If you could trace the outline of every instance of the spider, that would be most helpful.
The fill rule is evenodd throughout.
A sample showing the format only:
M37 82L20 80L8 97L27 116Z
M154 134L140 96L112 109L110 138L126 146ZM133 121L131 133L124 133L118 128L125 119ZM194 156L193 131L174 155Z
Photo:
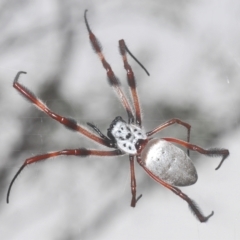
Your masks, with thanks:
M81 148L77 149L65 149L31 157L25 160L23 164L14 176L10 183L7 194L7 203L9 203L10 192L13 184L18 176L27 165L62 155L72 156L96 156L103 157L112 156L129 155L131 182L130 180L132 198L131 201L131 207L135 207L137 202L143 195L137 197L136 190L136 183L134 165L134 159L140 165L151 178L170 190L188 203L191 210L200 222L205 222L214 214L213 210L208 216L204 216L193 200L192 200L178 188L175 186L188 186L193 184L198 180L197 172L189 156L189 150L198 152L208 156L221 156L222 160L217 167L216 170L220 168L224 160L228 157L229 153L228 149L216 148L204 149L194 144L190 143L190 133L191 125L176 118L167 121L161 124L149 132L145 132L142 126L142 117L138 95L136 89L136 83L133 71L127 59L127 53L149 74L143 66L132 54L127 47L124 40L119 40L119 49L127 75L127 79L131 94L133 105L132 107L122 89L118 80L102 52L101 45L92 31L87 20L87 9L84 13L84 18L90 41L102 64L106 71L109 82L115 91L128 116L127 122L120 116L116 117L111 123L106 136L93 123L87 123L91 130L79 124L73 119L61 116L51 110L29 90L18 81L21 74L26 74L26 72L21 71L17 73L12 86L17 89L23 96L50 117L62 124L66 127L79 133L99 144L114 150L98 150ZM179 124L186 128L187 132L187 141L182 140L170 137L158 138L151 137L157 133L173 124ZM177 144L187 149L187 154L181 149L174 144Z

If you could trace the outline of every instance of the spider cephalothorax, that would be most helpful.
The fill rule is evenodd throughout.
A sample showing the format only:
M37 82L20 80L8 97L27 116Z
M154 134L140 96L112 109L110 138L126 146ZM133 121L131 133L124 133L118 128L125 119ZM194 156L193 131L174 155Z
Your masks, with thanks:
M34 104L47 115L66 127L79 133L97 143L106 147L112 148L115 150L100 150L80 148L76 149L66 149L43 154L26 159L10 183L7 194L7 202L9 202L10 192L13 184L17 177L27 165L47 159L62 155L73 156L98 156L102 157L124 155L128 154L130 163L131 183L131 191L132 195L131 206L135 207L137 202L141 196L136 197L136 183L134 165L135 158L139 164L151 178L170 190L187 202L190 208L201 222L206 222L213 214L213 212L209 215L205 217L193 201L179 189L175 186L187 186L193 184L197 181L197 172L189 156L189 150L198 152L208 156L221 156L222 160L216 169L218 169L229 154L229 150L217 148L205 149L190 143L190 132L191 126L187 123L175 118L165 122L149 132L145 132L142 127L142 117L138 95L136 89L136 83L133 71L127 60L127 53L148 73L141 63L134 57L127 47L124 40L119 40L119 48L127 75L127 79L130 89L133 102L132 107L121 87L119 82L109 64L102 53L102 49L99 42L91 30L87 21L86 10L84 14L84 19L89 35L90 41L95 51L98 55L107 74L109 82L115 91L128 116L128 124L120 117L116 117L112 122L107 132L107 137L92 123L87 123L97 134L95 134L85 127L70 118L59 115L50 109L29 90L18 81L20 75L27 72L18 72L14 80L13 85L24 97ZM152 136L167 127L176 124L181 125L187 129L187 141L174 138L153 138ZM187 154L179 148L172 143L178 144L187 149ZM132 109L136 110L133 113Z
M139 127L133 124L128 124L119 116L112 121L107 134L109 138L113 140L116 144L116 147L126 153L135 155L137 152L136 145L139 140L143 140L148 138L145 132Z

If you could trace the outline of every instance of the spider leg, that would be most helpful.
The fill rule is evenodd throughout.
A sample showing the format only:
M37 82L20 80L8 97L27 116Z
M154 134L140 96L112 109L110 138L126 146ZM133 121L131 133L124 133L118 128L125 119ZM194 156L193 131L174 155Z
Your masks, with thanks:
M198 146L185 141L173 138L161 138L163 139L170 142L174 142L184 147L193 151L196 151L200 153L208 156L215 157L222 156L222 160L221 161L215 170L218 170L221 166L223 162L229 155L229 150L221 148L216 148L204 149Z
M9 203L9 199L12 186L18 176L27 165L38 162L44 160L59 156L65 155L70 156L79 156L83 157L90 156L102 156L100 157L107 156L114 156L121 155L125 154L118 150L109 151L93 150L86 149L82 148L78 149L67 149L44 154L31 157L25 160L25 161L23 164L14 176L11 182L10 183L7 193L7 203Z
M99 137L89 131L83 127L77 124L74 119L64 117L59 115L52 111L40 100L29 90L24 86L18 82L18 81L20 74L26 74L26 72L21 71L19 72L18 72L15 78L13 83L13 87L19 91L26 98L31 102L37 106L40 110L44 112L50 117L69 128L70 129L78 132L84 135L94 141L105 146L109 147L113 147L113 146L112 142L105 139Z
M150 74L140 61L131 53L126 44L124 40L122 39L123 40L119 40L119 42L120 48L123 47L125 48L125 49L128 53L140 66L146 73L149 77L150 75ZM120 50L120 52L122 55L121 50L121 49ZM120 41L122 43L120 44Z
M147 169L139 156L137 156L137 162L140 164L150 177L154 179L154 180L170 190L180 197L188 203L190 208L194 214L198 218L200 222L205 222L214 214L213 210L209 215L205 217L194 201L192 200L178 188L171 185L165 182L161 179L154 175L151 171Z
M106 140L107 141L113 142L112 143L113 146L115 143L102 133L98 127L91 123L87 122L87 126L88 124L92 129L93 127L94 132L95 130L101 138Z
M133 123L134 121L134 117L129 103L120 86L120 82L119 81L112 70L111 66L109 64L106 60L102 52L102 48L99 42L96 37L91 30L89 24L87 20L87 10L85 10L84 17L86 26L89 34L89 38L94 50L98 55L102 63L102 64L106 71L109 81L110 85L113 86L114 90L116 91L117 95L123 106L126 109L128 116L129 123Z
M130 164L131 180L131 192L132 194L131 207L135 207L137 202L142 196L142 194L140 195L136 198L136 181L135 177L134 162L134 156L130 155L129 158Z
M165 128L176 123L185 127L186 129L187 127L187 142L190 142L190 135L191 125L187 123L182 121L179 119L174 118L174 119L169 120L157 127L153 130L146 133L148 137L153 135L154 134L155 134ZM189 157L189 149L187 149L187 153Z
M136 59L128 49L126 45L124 40L123 39L119 41L119 47L120 53L122 56L124 67L126 70L127 74L128 84L130 88L133 102L135 110L136 121L136 125L137 123L141 128L142 123L142 119L140 105L138 96L136 88L136 83L135 79L134 74L131 67L128 62L127 58L126 51L132 56L146 72L149 76L149 74L142 64Z

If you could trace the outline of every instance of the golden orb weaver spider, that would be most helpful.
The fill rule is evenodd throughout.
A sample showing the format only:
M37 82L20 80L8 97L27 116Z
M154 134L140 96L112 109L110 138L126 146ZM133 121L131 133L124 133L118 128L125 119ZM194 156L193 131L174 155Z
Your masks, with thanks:
M128 116L128 122L124 121L122 117L119 116L114 119L107 131L107 136L102 133L93 123L87 123L96 134L79 124L74 120L57 114L51 110L29 90L18 81L20 75L27 73L22 71L18 72L14 80L13 85L22 95L50 117L72 130L76 131L99 144L114 149L109 151L97 150L81 148L77 149L67 149L39 155L26 159L11 181L7 193L7 203L9 203L10 192L13 184L17 177L26 166L30 164L61 155L88 156L92 155L101 157L125 155L129 155L131 179L131 194L132 192L131 206L135 208L137 201L143 196L136 197L136 183L134 165L134 158L139 164L151 178L170 190L187 202L192 211L201 222L206 222L213 214L213 212L209 215L205 217L194 202L176 186L188 186L194 184L197 180L197 172L189 156L189 150L195 151L208 156L221 156L222 159L216 170L219 169L224 160L228 157L229 153L227 149L216 148L204 149L196 145L190 144L190 133L191 125L178 119L172 119L160 125L149 132L145 132L142 127L142 117L138 95L136 89L136 84L134 74L130 65L127 59L127 53L148 73L141 63L134 57L127 47L124 40L119 40L119 48L127 75L127 80L131 93L133 104L134 114L129 102L121 88L120 84L109 64L106 60L99 42L90 28L87 18L87 10L85 10L84 19L92 46L99 57L106 71L109 82L115 91ZM161 138L152 138L152 136L167 127L176 123L183 126L187 129L187 141L169 137ZM179 148L171 143L175 143L187 149L187 154Z

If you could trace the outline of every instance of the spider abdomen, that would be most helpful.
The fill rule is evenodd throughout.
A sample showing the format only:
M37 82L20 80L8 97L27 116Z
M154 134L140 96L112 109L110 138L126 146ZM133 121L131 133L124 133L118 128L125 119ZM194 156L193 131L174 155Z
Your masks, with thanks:
M184 151L177 147L171 143L162 139L153 139L148 142L144 148L141 153L141 160L150 171L155 175L164 181L172 185L177 186L188 186L194 184L198 178L196 170L191 160Z

